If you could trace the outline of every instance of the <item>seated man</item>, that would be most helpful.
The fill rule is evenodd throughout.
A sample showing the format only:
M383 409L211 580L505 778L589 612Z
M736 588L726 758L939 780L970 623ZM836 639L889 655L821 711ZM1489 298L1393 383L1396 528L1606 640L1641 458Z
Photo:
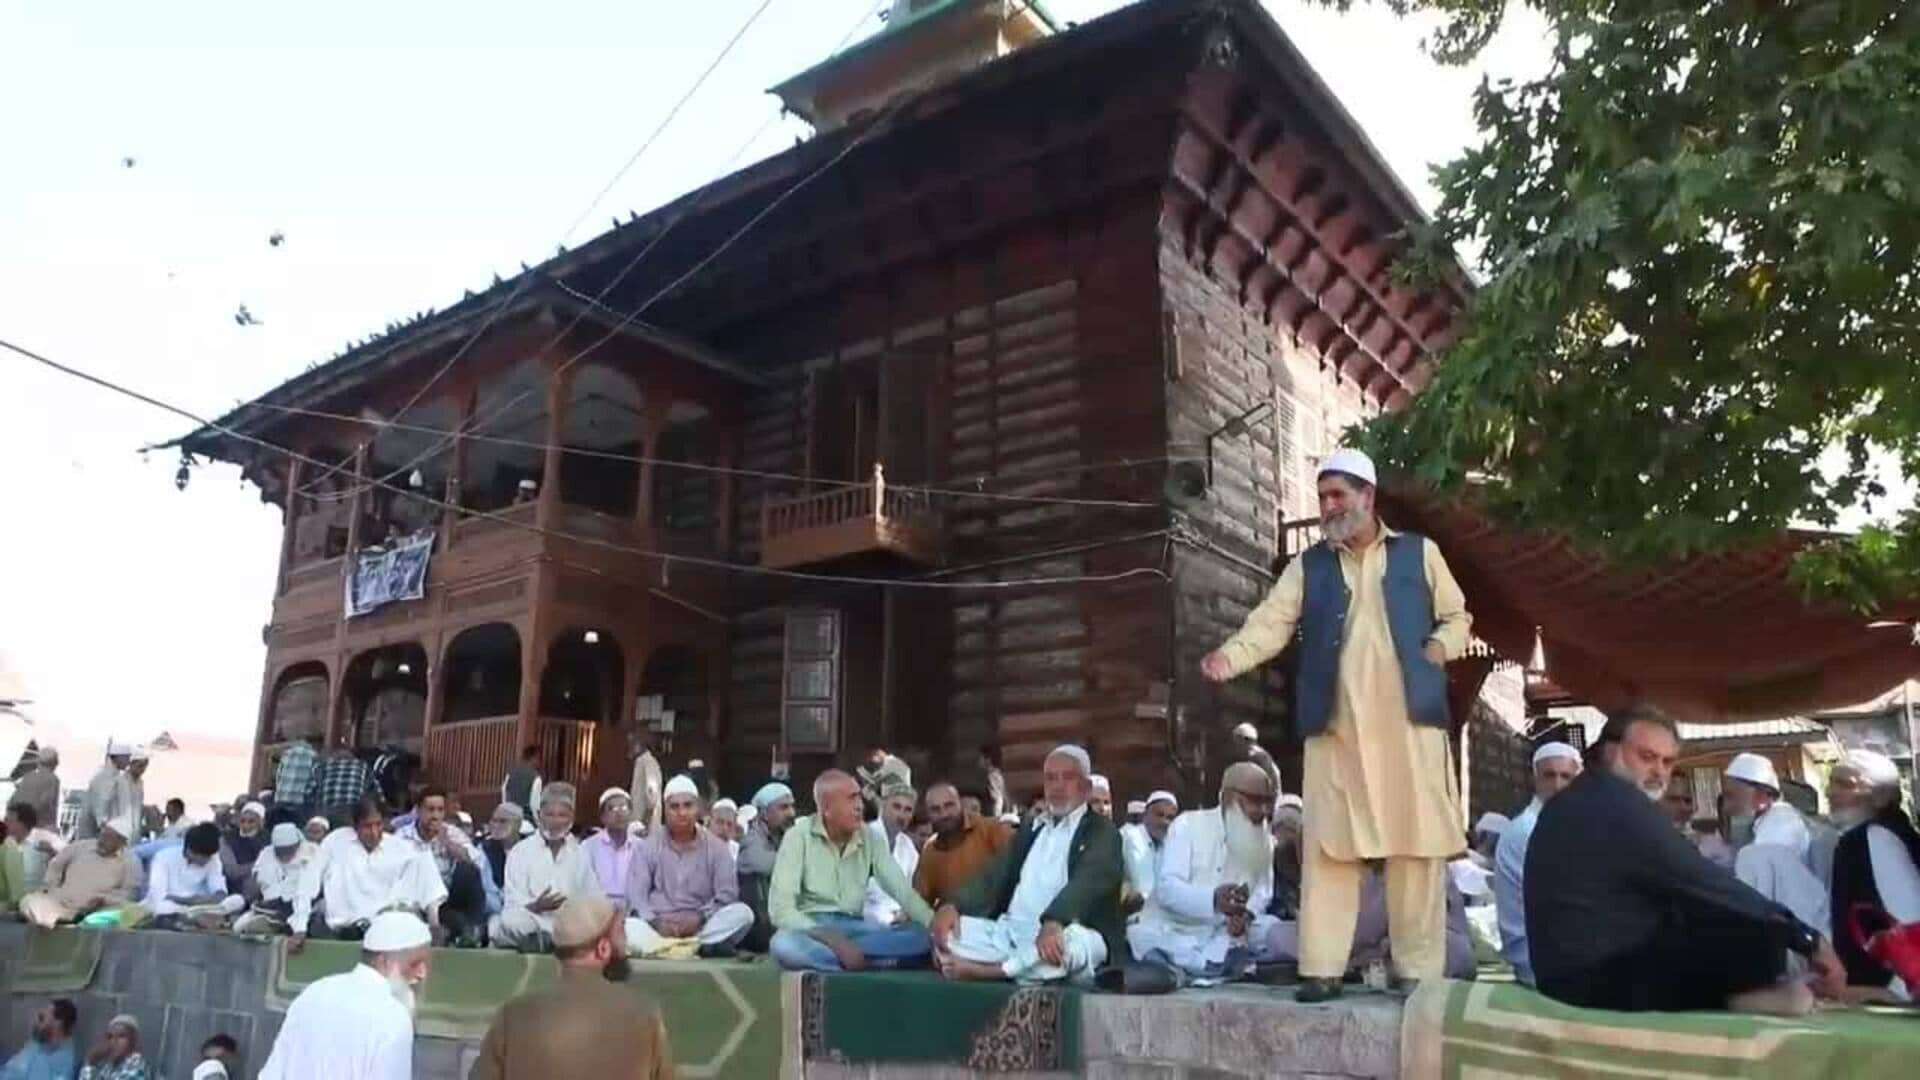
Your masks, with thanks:
M627 891L632 862L638 846L631 836L631 799L623 789L613 787L605 790L600 797L599 806L601 829L582 842L582 847L604 894L623 917L630 909Z
M1126 874L1123 896L1123 910L1130 915L1141 910L1151 896L1159 875L1164 845L1169 829L1179 812L1177 799L1171 792L1160 790L1152 793L1143 805L1140 823L1122 826L1120 830Z
M428 912L432 926L443 932L440 936L462 946L477 947L488 921L487 898L479 850L463 830L448 821L450 799L446 790L434 784L423 788L416 802L414 821L394 834L411 842L430 859L447 895L442 903Z
M237 918L233 927L237 934L281 934L288 930L296 894L307 869L318 856L318 846L305 839L301 831L291 822L282 821L271 829L269 850L254 861L252 885L248 892L256 898L251 909Z
M1834 823L1841 831L1832 864L1832 914L1835 920L1834 944L1856 996L1908 1001L1919 988L1908 986L1857 944L1846 927L1856 903L1872 905L1900 924L1920 922L1920 833L1901 806L1900 774L1892 759L1871 751L1853 750L1830 773L1828 792Z
M233 827L222 836L220 861L231 892L245 895L251 882L253 866L269 839L265 829L266 807L258 801L249 801L242 807L235 817Z
M307 839L317 845L326 839L333 830L332 824L327 817L317 815L310 818L304 826L303 831Z
M1269 959L1270 938L1277 919L1266 913L1271 900L1274 839L1266 826L1275 798L1270 775L1256 763L1242 760L1224 771L1218 808L1195 810L1179 815L1166 830L1158 877L1139 919L1128 928L1127 938L1136 960L1174 968L1182 982L1208 984L1247 976L1258 961Z
M741 898L754 913L754 926L741 943L741 947L758 952L766 951L774 931L769 910L770 881L781 842L797 815L792 791L786 784L775 781L764 785L756 792L751 808L756 812L743 831L736 867Z
M486 864L483 884L486 888L489 919L500 914L503 909L504 870L507 857L513 846L532 833L532 828L525 820L524 809L510 801L497 804L489 820L487 835L479 845Z
M732 799L722 798L713 802L709 809L708 831L728 844L730 854L737 860L743 831L739 806Z
M575 789L570 783L556 782L542 787L538 835L516 844L507 857L504 877L503 912L494 920L493 945L532 953L552 951L552 915L568 897L602 895L600 884L580 844L571 832L575 815Z
M932 906L941 905L975 877L1011 843L1014 830L1004 823L985 819L966 810L966 801L951 782L940 782L931 786L926 793L926 810L934 831L933 837L922 847L913 880L915 891Z
M221 839L219 828L209 822L190 826L184 833L182 845L156 853L150 871L143 905L152 916L152 926L161 929L216 928L246 907L243 896L230 892L219 858Z
M1634 709L1609 721L1590 757L1602 767L1590 768L1543 808L1529 845L1523 879L1530 958L1540 991L1574 1006L1634 1011L1719 1009L1796 1016L1812 1011L1814 995L1803 982L1783 982L1788 951L1808 957L1825 998L1844 991L1845 971L1823 935L1705 859L1657 807L1681 748L1674 723L1656 710Z
M1564 742L1547 742L1536 749L1532 758L1534 797L1524 811L1504 829L1495 851L1495 875L1493 886L1503 955L1513 968L1517 980L1528 987L1535 984L1528 951L1523 886L1525 861L1530 839L1543 807L1578 776L1582 768L1577 749Z
M28 1042L0 1068L0 1080L73 1080L77 1066L74 1032L78 1018L77 1009L70 999L57 997L34 1013Z
M1759 754L1743 753L1735 756L1724 771L1726 806L1736 844L1771 844L1787 848L1798 858L1804 859L1808 854L1810 835L1805 820L1795 807L1781 799L1781 784L1773 763Z
M292 932L291 949L302 949L309 934L338 940L361 941L374 918L391 907L406 907L422 913L434 910L446 898L446 889L431 860L412 842L385 832L386 813L378 797L366 796L352 807L352 828L333 831L319 846L318 852L303 873L294 896L289 927Z
M816 778L813 791L817 813L797 819L781 843L769 889L769 912L775 931L768 950L783 969L831 971L914 966L924 962L930 947L925 927L932 919L932 909L914 892L887 851L864 825L860 784L844 771L829 769ZM874 879L907 912L912 925L883 927L867 922L861 915L869 881Z
M29 922L44 928L74 922L94 912L132 904L141 889L141 870L126 841L136 828L131 818L123 815L100 823L95 839L70 842L46 866L43 891L27 894L20 903L21 912Z
M724 841L698 825L700 802L694 782L684 775L675 777L663 787L664 825L640 842L631 863L630 876L622 890L628 899L627 941L630 952L646 957L661 953L668 939L696 939L700 957L727 957L753 926L752 909L740 902L735 862Z
M1112 795L1110 781L1104 775L1094 774L1089 778L1091 786L1088 802L1089 810L1112 821Z
M933 924L937 966L948 978L974 980L1089 981L1109 957L1125 960L1119 902L1124 868L1119 835L1111 820L1088 806L1093 789L1090 756L1079 746L1062 745L1045 757L1042 775L1047 810L1034 825L1020 831L1012 846L940 911Z
M918 867L919 851L909 830L917 802L917 794L911 786L895 781L883 788L879 818L867 824L876 841L886 846L904 879L911 881ZM866 901L861 914L869 921L882 926L895 925L905 921L900 905L875 883L869 881Z

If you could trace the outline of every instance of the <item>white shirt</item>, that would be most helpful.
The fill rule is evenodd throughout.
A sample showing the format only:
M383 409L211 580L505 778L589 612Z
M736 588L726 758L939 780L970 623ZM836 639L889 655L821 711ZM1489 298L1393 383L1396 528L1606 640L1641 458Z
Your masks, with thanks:
M143 904L155 916L178 914L186 908L174 899L212 894L222 898L221 907L237 910L245 903L240 898L230 895L218 854L197 866L187 860L184 845L160 850L154 855L148 873L148 885Z
M1163 862L1163 847L1154 845L1145 824L1126 824L1119 829L1122 842L1126 881L1132 892L1144 898L1150 899Z
M429 858L415 844L387 833L370 853L352 829L336 829L320 844L318 854L306 867L293 907L292 925L297 931L307 926L314 900L324 898L327 925L338 928L369 920L391 904L403 903L429 910L446 898L446 889Z
M422 838L417 820L394 832L394 835L408 841L430 857L443 881L450 881L455 865L462 859L479 867L478 849L462 829L450 822L443 822L441 831L433 842Z
M568 835L557 854L550 850L546 836L537 834L521 841L509 851L504 872L503 899L504 912L524 911L532 901L550 890L566 897L605 895L592 864L576 837ZM544 931L551 932L552 912L532 916Z
M1868 847L1875 888L1879 892L1882 906L1891 917L1901 924L1920 922L1920 871L1898 836L1884 826L1868 825Z
M280 901L293 902L301 880L307 868L318 856L318 846L303 839L291 860L283 862L272 847L262 851L253 865L253 875L263 901Z
M901 906L872 880L868 881L866 901L863 906L863 919L878 925L891 925L901 910ZM905 880L911 882L917 868L919 853L908 833L903 830L893 838L891 853ZM887 839L884 824L877 820L867 823L875 841L885 846Z
M1777 801L1764 813L1757 816L1754 823L1754 844L1772 844L1788 847L1803 861L1807 859L1811 841L1810 833L1802 816L1794 807L1784 801Z
M1068 881L1068 864L1072 841L1089 808L1084 804L1058 821L1043 813L1032 827L1036 833L1004 918L1020 931L1037 934L1043 914Z
M322 978L305 989L291 1004L259 1080L412 1080L413 1020L407 1009L393 995L384 976L364 965L356 965L351 971Z
M1230 948L1239 943L1227 933L1227 917L1215 910L1214 893L1223 884L1246 884L1250 892L1246 910L1258 917L1268 909L1272 894L1272 837L1268 832L1264 873L1256 873L1250 881L1237 881L1229 874L1225 822L1221 808L1186 811L1175 818L1162 845L1159 876L1138 922L1127 931L1136 956L1158 949L1176 964L1189 970L1223 963Z
M1497 910L1502 953L1515 970L1517 980L1528 986L1534 985L1526 927L1523 882L1527 849L1544 802L1536 796L1525 810L1504 829L1496 848L1493 890Z

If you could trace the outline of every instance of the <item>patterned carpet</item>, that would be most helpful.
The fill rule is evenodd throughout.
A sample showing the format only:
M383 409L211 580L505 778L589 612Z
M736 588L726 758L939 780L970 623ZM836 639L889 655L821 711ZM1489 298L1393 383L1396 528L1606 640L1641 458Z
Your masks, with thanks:
M1065 988L1016 987L1010 984L951 983L930 972L870 972L851 975L805 975L802 990L802 1045L805 1059L847 1064L920 1063L963 1066L975 1072L1077 1070L1080 1057L1080 992Z
M101 957L103 932L70 928L51 930L32 929L26 934L24 954L11 967L7 992L17 994L49 995L76 993L86 988L91 982Z

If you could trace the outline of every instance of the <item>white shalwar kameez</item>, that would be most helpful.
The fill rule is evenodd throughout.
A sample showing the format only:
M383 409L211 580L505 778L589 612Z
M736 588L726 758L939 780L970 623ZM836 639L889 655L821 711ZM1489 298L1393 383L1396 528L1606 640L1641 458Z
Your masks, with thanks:
M1143 899L1150 898L1158 878L1164 850L1164 839L1161 845L1155 845L1144 824L1129 824L1119 828L1122 844L1126 888Z
M868 922L883 926L892 925L901 913L901 906L874 881L870 880L867 889L867 895L863 908L863 918ZM919 853L908 833L903 829L891 842L891 854L897 866L901 869L904 880L911 882L917 869ZM881 846L888 843L884 824L877 821L867 823L875 839Z
M549 890L566 898L605 895L589 857L577 839L568 834L557 853L550 848L545 837L537 834L516 844L509 852L504 870L503 911L493 922L492 936L496 945L516 949L535 940L535 935L552 935L553 912L533 913L528 906Z
M404 906L430 913L444 901L448 892L430 857L410 842L391 834L383 834L377 846L370 853L352 829L337 829L320 844L318 853L306 868L293 903L291 927L294 933L307 933L314 902L320 899L325 925L334 930L369 921L389 907Z
M1043 914L1069 880L1068 863L1072 841L1088 809L1085 805L1057 821L1044 816L1032 828L1038 829L1005 914L995 920L963 916L950 939L948 951L956 957L976 963L999 965L1007 978L1024 983L1067 979L1087 984L1107 958L1107 947L1100 934L1077 923L1063 928L1064 964L1056 967L1041 960L1036 947Z
M356 965L352 970L317 980L297 997L288 1010L271 1053L259 1075L261 1080L412 1080L413 1015L394 995L385 977L366 965Z
M1126 930L1130 947L1137 960L1158 960L1174 966L1195 983L1203 984L1243 974L1256 961L1268 959L1269 939L1279 920L1266 912L1272 895L1272 839L1267 833L1266 873L1254 874L1251 881L1235 881L1228 872L1224 812L1217 808L1183 812L1172 824L1163 843L1159 877L1141 917ZM1214 909L1214 894L1222 884L1243 884L1249 888L1248 911L1253 914L1244 938L1229 934L1226 916Z

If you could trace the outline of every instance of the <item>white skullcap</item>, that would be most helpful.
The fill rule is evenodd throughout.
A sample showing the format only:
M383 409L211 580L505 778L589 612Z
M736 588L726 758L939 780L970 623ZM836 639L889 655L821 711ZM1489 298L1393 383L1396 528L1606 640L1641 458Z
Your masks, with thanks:
M1131 800L1126 805L1126 812L1130 815L1140 815L1144 814L1147 808L1147 802L1140 800Z
M631 797L627 791L618 787L609 787L601 793L598 802L599 808L604 809L609 801L616 798L625 799L631 804Z
M1781 786L1774 764L1764 756L1749 752L1736 755L1726 768L1724 775L1730 778L1745 781L1779 793Z
M131 841L135 835L135 826L133 818L128 815L121 815L99 824L103 830L111 830L124 839Z
M1086 750L1076 745L1070 744L1061 744L1048 753L1047 758L1058 756L1064 756L1076 762L1083 775L1092 776L1090 756Z
M316 815L308 819L306 825L310 826L313 824L318 823L326 827L331 831L331 822L324 816Z
M1296 794L1281 794L1276 800L1276 809L1289 808L1304 811L1304 801L1302 797Z
M663 801L679 795L691 796L698 799L699 793L693 780L684 774L680 774L675 776L665 784L662 796Z
M107 757L115 757L128 756L131 749L126 743L111 739L107 742L106 753Z
M290 822L281 822L273 827L270 836L272 846L276 848L283 848L296 846L301 843L303 838L299 829Z
M724 810L733 812L738 816L739 809L738 805L734 800L727 798L722 798L713 803L710 808L710 812L716 813Z
M1232 732L1233 736L1257 741L1258 732L1255 726L1249 722L1243 722L1235 727Z
M191 1080L229 1080L230 1075L222 1062L217 1059L205 1059L196 1065L191 1076Z
M519 829L519 835L523 837L529 836L533 834L535 829L532 823L526 819L522 818Z
M1094 774L1089 777L1091 784L1093 790L1106 793L1111 796L1111 786L1107 777L1101 774Z
M1377 485L1377 473L1373 462L1368 455L1355 449L1343 448L1335 451L1322 461L1318 475L1334 472L1350 475L1370 485Z
M1848 751L1842 762L1856 771L1870 784L1877 787L1897 784L1899 780L1898 768L1891 758L1871 750L1858 749Z
M241 813L245 814L249 813L254 814L263 818L266 816L266 809L264 805L257 801L251 801L243 805Z
M1001 814L998 820L1004 823L1017 826L1020 822L1020 816L1015 813L1009 812Z
M1532 765L1536 767L1544 761L1560 758L1579 762L1581 757L1578 751L1568 743L1557 741L1552 741L1543 744L1537 748L1532 757Z
M1145 806L1150 807L1155 803L1163 800L1171 803L1176 811L1180 808L1177 798L1171 792L1164 790L1156 790L1150 794L1145 802Z
M131 761L145 761L150 760L150 751L145 745L131 747L129 755Z
M737 819L742 826L750 825L758 816L756 808L752 803L748 804L739 808L737 812Z
M1474 833L1489 832L1498 834L1504 831L1512 821L1506 815L1490 811L1482 814L1474 826Z
M362 946L366 951L380 953L400 952L430 946L432 938L427 925L417 916L405 911L387 911L379 914L372 919L362 940Z
M690 759L687 766L690 770L704 768L704 761L701 759Z
M503 801L496 806L496 811L507 811L512 815L520 818L524 820L526 816L525 809L518 803L509 800Z
M773 781L762 786L754 795L752 801L755 807L763 811L775 803L782 800L793 800L794 796L790 787L783 782Z

